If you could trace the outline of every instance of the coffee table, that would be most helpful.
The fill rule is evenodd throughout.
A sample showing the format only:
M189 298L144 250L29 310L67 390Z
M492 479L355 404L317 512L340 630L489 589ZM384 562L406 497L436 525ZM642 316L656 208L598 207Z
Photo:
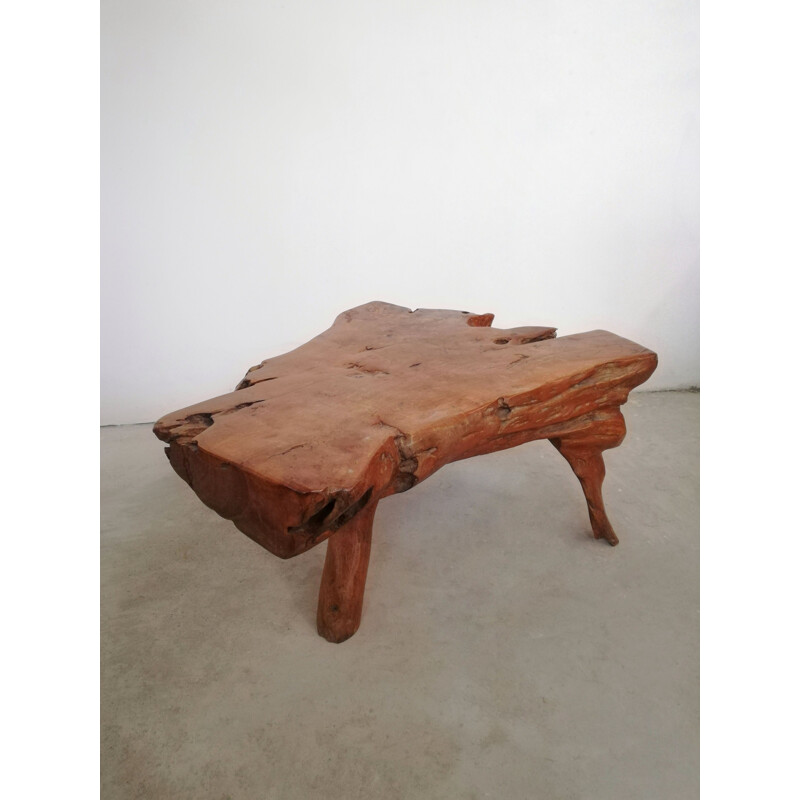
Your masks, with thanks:
M602 329L555 339L555 327L492 328L493 315L444 310L410 309L382 302L371 302L340 314L330 329L294 350L250 368L236 390L171 413L155 423L154 433L165 442L170 463L204 503L281 559L293 557L327 540L316 624L321 637L340 643L354 634L360 623L375 508L384 496L407 491L447 463L547 438L567 460L584 489L593 536L614 545L619 542L605 511L601 490L605 469L601 451L621 444L626 427L620 409L631 389L645 381L657 367L656 353Z

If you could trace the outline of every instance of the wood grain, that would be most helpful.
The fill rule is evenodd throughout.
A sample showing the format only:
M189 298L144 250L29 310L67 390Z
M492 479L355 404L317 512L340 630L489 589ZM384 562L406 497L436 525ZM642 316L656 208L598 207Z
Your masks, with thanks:
M584 488L594 535L616 544L617 538L605 514L600 487L604 472L601 450L620 444L626 431L620 409L631 389L652 375L658 360L652 351L604 330L556 338L552 327L491 328L492 314L405 308L375 301L340 314L331 328L295 350L252 367L234 391L169 414L157 422L153 431L166 442L170 463L201 500L271 552L285 559L299 554L335 534L328 578L325 600L351 569L344 584L364 588L359 566L345 566L349 559L362 563L365 576L369 545L363 530L381 498L409 489L449 462L548 438L567 459ZM348 627L324 622L319 631L337 642ZM342 608L362 609L359 600L329 602Z

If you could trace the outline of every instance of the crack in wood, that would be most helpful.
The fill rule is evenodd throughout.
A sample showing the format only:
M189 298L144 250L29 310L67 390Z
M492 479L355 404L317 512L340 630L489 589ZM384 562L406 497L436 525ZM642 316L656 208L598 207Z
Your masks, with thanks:
M350 362L344 365L346 369L353 369L365 374L375 374L388 375L391 373L376 367L369 367L356 362Z
M296 526L292 526L287 529L289 534L306 534L312 541L319 538L324 532L334 532L343 526L359 513L368 504L374 490L370 486L357 500L350 504L333 519L329 520L337 505L341 505L341 500L348 495L341 495L329 499L304 522Z
M280 452L268 456L265 458L270 459L275 458L289 453L295 450L303 448L308 446L305 442L288 448Z
M235 391L251 387L264 382L269 381L276 380L278 376L270 376L272 377L263 378L255 380L248 379L247 377L243 378L235 388ZM252 371L252 367L248 373ZM257 369L261 367L256 367Z

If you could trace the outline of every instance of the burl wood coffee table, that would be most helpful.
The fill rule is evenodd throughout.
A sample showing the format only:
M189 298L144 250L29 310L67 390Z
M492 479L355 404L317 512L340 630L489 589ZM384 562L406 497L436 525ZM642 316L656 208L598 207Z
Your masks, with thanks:
M626 430L620 409L632 388L645 381L656 368L657 354L624 338L600 330L557 338L553 327L530 327L502 330L490 327L494 315L442 310L410 309L376 301L339 314L332 327L296 350L253 366L234 391L167 415L155 424L154 433L166 443L169 462L203 502L273 554L289 559L328 539L319 597L317 624L320 635L335 643L353 636L359 626L370 551L373 517L379 499L408 490L449 462L516 446L537 439L549 439L571 465L584 490L594 537L615 545L619 541L605 513L601 489L605 469L601 451L621 444Z

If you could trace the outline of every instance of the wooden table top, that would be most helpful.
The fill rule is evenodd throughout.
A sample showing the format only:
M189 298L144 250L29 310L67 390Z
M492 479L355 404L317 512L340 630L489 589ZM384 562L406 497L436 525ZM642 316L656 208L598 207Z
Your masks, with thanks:
M355 516L370 501L410 488L446 463L540 439L573 433L616 411L633 387L645 381L657 366L654 352L609 332L599 330L557 338L553 327L534 327L503 330L490 327L494 316L457 311L410 309L374 301L338 315L332 327L295 350L252 367L236 390L169 414L156 423L154 433L168 444L167 453L174 468L205 502L275 554L288 558L316 545Z

